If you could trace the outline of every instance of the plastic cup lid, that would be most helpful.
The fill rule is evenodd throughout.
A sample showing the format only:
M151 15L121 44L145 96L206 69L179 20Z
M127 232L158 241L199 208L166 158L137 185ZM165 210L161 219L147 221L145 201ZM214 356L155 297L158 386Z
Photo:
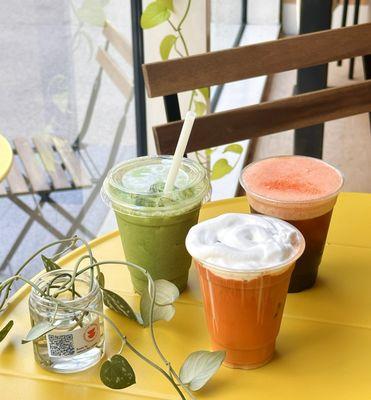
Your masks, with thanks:
M172 160L172 156L157 156L153 157L141 157L121 163L111 169L105 180L101 191L102 197L106 204L116 211L126 212L141 212L145 213L158 212L171 212L193 206L201 202L209 190L209 184L205 168L197 162L184 158L181 165L175 184L174 190L170 193L165 195L163 191L166 179Z

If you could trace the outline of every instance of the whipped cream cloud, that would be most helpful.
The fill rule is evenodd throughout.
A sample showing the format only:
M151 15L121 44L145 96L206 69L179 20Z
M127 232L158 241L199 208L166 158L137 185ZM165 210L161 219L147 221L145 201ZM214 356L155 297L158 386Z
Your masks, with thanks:
M194 258L219 268L232 271L269 269L285 263L287 261L294 260L302 254L304 240L300 232L290 224L276 218L251 214L234 214L230 213L202 222L191 228L186 239L186 246L188 251Z

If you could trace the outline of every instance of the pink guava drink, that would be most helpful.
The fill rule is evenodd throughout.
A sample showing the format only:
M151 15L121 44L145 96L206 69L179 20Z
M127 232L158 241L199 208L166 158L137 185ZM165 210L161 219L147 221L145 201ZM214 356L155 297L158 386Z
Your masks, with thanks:
M280 156L266 159L248 165L241 173L240 181L246 192L247 198L252 212L263 214L280 218L290 223L299 229L305 238L306 246L304 253L297 262L290 281L289 292L298 292L311 287L315 284L325 244L333 210L339 192L343 184L343 176L339 170L325 162L315 158L300 156Z

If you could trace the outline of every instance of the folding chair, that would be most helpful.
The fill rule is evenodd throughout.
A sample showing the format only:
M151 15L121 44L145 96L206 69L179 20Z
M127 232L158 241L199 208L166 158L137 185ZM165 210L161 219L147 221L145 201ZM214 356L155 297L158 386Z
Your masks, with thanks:
M30 216L4 261L4 266L9 262L20 244L35 221L46 229L59 239L74 234L78 228L87 238L94 238L94 234L82 224L83 219L99 193L101 185L108 171L114 163L119 150L126 124L126 118L133 96L132 84L109 54L108 49L111 44L128 64L132 63L131 51L130 46L118 31L110 24L106 22L103 32L106 39L105 47L98 49L96 56L99 65L99 69L92 90L85 117L81 130L74 142L70 143L60 136L42 135L33 136L30 141L27 137L19 137L13 140L14 150L14 161L5 183L0 183L0 197L6 196ZM85 145L83 141L89 129L101 85L103 70L127 99L123 112L115 132L109 156L103 171L99 171L89 153L89 146ZM51 194L58 191L74 190L93 187L90 193L77 216L72 216L60 205L51 198ZM72 224L65 235L46 220L42 214L42 208L47 202ZM34 210L22 200L22 196L31 194L37 203Z

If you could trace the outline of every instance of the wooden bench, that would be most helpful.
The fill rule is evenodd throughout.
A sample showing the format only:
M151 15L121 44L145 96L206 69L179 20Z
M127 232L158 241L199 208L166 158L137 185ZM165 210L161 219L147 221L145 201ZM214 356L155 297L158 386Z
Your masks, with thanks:
M371 23L329 30L224 50L172 60L147 64L143 66L144 75L148 96L153 97L163 96L166 109L178 109L178 93L203 87L207 87L245 79L324 64L341 59L362 56L364 61L364 68L366 81L345 86L320 90L277 100L215 113L196 118L186 151L188 153L275 133L286 130L305 127L357 114L371 112L371 76ZM153 128L158 154L173 154L183 122L179 119Z

